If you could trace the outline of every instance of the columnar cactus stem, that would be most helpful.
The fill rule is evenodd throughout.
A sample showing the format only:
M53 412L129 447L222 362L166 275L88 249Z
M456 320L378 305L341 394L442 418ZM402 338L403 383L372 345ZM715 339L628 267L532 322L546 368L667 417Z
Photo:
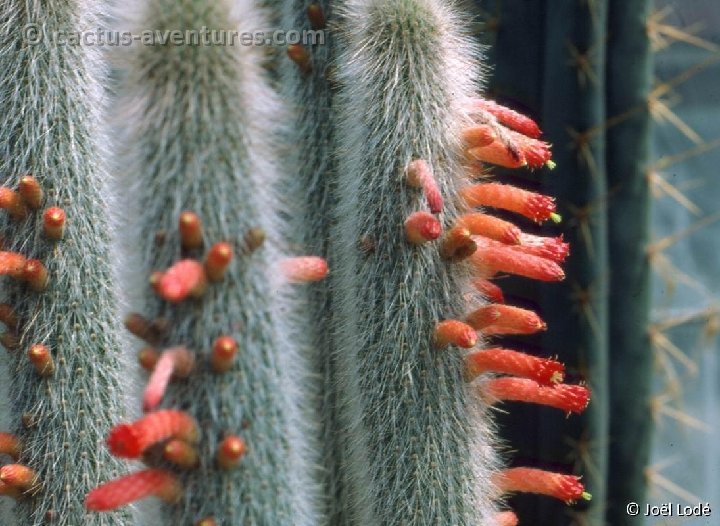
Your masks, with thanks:
M126 525L129 521L127 512L114 512L101 516L86 513L81 496L101 480L117 475L119 466L101 444L112 423L122 417L123 400L118 352L122 342L110 244L112 236L104 154L105 147L100 109L103 104L102 84L104 72L98 57L99 50L73 43L58 44L54 39L57 33L97 27L100 21L97 2L72 2L49 0L41 3L10 0L0 3L0 113L3 117L0 133L0 168L6 193L18 192L24 202L22 214L17 207L9 210L11 219L4 233L6 249L18 251L29 259L24 270L32 282L7 281L7 301L16 319L18 349L10 352L11 373L9 387L13 430L21 442L18 463L37 474L37 485L20 495L15 510L19 524L30 526L51 523L61 525ZM48 239L42 206L59 206L68 217L63 239L57 229ZM53 364L52 374L41 376L33 365L31 347L43 346ZM26 40L28 27L35 27L45 38L37 44ZM4 515L1 522L12 523ZM40 372L49 373L47 365Z
M311 397L305 390L311 383L304 357L299 354L310 321L296 312L289 291L311 285L288 282L322 279L328 267L322 259L284 259L280 249L291 228L279 216L295 214L274 194L281 177L277 164L278 123L288 120L262 69L262 50L256 46L243 46L237 41L234 46L215 43L143 46L131 51L123 86L123 124L132 131L128 140L131 173L136 176L134 192L142 212L138 225L145 277L155 273L145 309L148 319L167 318L165 335L152 331L152 323L135 315L127 320L134 333L149 337L164 348L182 346L195 354L195 369L186 378L168 385L160 406L181 408L198 420L202 429L196 468L176 473L185 489L179 504L163 508L167 523L192 524L213 516L219 524L274 525L314 525L322 523L316 510L316 487L310 476L318 462L312 446L316 413L303 407ZM268 27L264 14L254 2L151 0L138 8L137 28L208 30L225 29L252 31ZM217 340L231 342L228 358L217 357ZM161 367L162 358L152 367Z
M327 258L331 268L334 264L327 247L333 211L333 190L336 178L332 88L335 74L332 62L335 51L335 37L328 25L334 21L333 0L312 1L308 6L308 0L282 0L282 27L287 29L323 31L324 43L312 46L306 45L308 58L313 65L309 71L294 61L292 56L284 57L280 65L282 92L294 110L294 119L288 128L289 134L288 143L292 146L287 153L287 192L298 197L303 204L294 223L297 242L301 243L306 251ZM318 380L315 406L319 414L323 415L318 437L322 454L322 464L317 477L322 481L327 510L326 525L346 525L348 508L346 493L340 478L340 466L344 461L339 441L344 427L338 423L337 367L331 326L335 311L329 291L332 274L327 281L307 289L309 314L315 321L306 328L310 340L306 350ZM292 49L288 49L288 55L292 55ZM366 249L371 250L370 241Z
M442 259L437 243L411 244L403 234L404 223L411 214L428 206L424 193L406 180L407 165L421 158L430 166L444 202L441 220L448 227L456 221L459 205L458 191L462 180L461 131L470 124L462 107L465 99L476 95L477 54L448 5L436 0L350 1L341 17L343 51L337 62L341 100L335 115L340 154L337 175L337 225L331 237L332 256L336 262L335 299L339 373L345 393L344 409L351 417L345 481L353 481L352 511L357 524L492 524L494 513L489 479L494 467L487 429L477 417L484 409L464 383L462 357L459 348L437 349L432 340L437 322L461 317L465 308L462 292L465 265ZM374 251L362 251L361 239L372 239Z

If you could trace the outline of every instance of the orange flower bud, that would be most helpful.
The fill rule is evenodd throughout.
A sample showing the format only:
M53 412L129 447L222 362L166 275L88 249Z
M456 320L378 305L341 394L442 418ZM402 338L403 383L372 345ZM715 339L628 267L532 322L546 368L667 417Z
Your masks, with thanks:
M225 437L218 447L217 456L217 461L219 466L224 469L230 469L235 467L246 452L246 445L242 438L235 435L231 435L226 437Z
M0 454L7 454L15 460L17 460L20 454L20 442L18 438L14 435L9 433L0 433Z
M18 191L24 202L28 206L33 209L38 209L41 207L43 198L43 192L41 187L36 178L30 175L23 176L19 183Z
M25 262L23 269L23 278L30 286L34 291L42 291L47 287L48 281L48 273L46 268L40 260L34 259L30 259Z
M54 361L48 347L42 344L34 344L28 351L28 357L38 373L42 376L51 376L55 370Z
M227 269L233 257L233 250L231 244L224 242L218 242L213 245L208 252L204 263L205 272L209 280L215 282L222 280Z
M0 481L8 486L12 487L20 491L24 491L31 490L39 484L39 479L35 471L25 465L17 464L8 464L0 468Z
M43 223L44 233L47 238L53 240L58 240L62 238L64 234L66 218L64 210L58 207L51 207L46 210L43 217Z
M163 458L168 461L184 469L192 469L198 466L199 460L199 455L197 449L188 443L178 439L174 439L167 442L163 448Z
M446 320L438 323L435 327L433 339L435 347L443 348L451 344L463 348L472 348L477 342L477 334L475 330L467 324L457 320Z
M0 208L7 210L11 218L15 220L20 220L27 217L27 209L20 195L20 194L9 188L5 187L0 187Z
M413 244L423 244L434 240L438 238L442 231L442 226L439 220L433 215L427 212L421 211L411 213L404 223L405 232L407 240Z
M180 239L182 248L186 250L191 250L201 248L203 241L202 224L200 218L193 212L189 211L185 211L180 214L178 228L179 226Z
M214 371L218 373L225 372L231 368L236 356L238 348L236 340L229 336L220 336L215 341L213 345L211 357L211 366Z

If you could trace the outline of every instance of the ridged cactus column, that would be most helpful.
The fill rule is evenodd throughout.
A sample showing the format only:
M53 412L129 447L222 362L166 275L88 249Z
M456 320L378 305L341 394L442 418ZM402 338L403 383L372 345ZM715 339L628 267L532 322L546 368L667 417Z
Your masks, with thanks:
M146 417L131 424L119 425L109 437L109 445L120 455L137 456L157 442L172 437L158 452L177 465L158 471L139 471L135 479L110 482L88 495L87 506L99 510L126 503L122 490L135 480L149 483L144 495L156 494L173 503L164 508L167 524L315 525L322 523L316 508L319 489L311 476L319 462L313 422L318 418L306 388L312 384L304 358L299 353L309 321L294 308L289 280L314 279L313 260L281 260L280 247L292 227L279 216L294 213L278 196L278 124L289 119L264 74L261 47L222 44L222 32L202 45L144 45L130 55L123 89L124 103L120 116L129 128L130 172L135 177L133 194L141 210L137 238L142 250L145 280L155 269L163 274L154 284L161 297L156 299L150 285L145 286L149 297L144 313L150 320L164 317L162 335L152 331L159 357L144 397ZM142 5L136 27L188 31L256 30L267 26L263 12L253 2L153 0ZM156 409L169 366L186 378L170 384L161 404L169 409ZM140 317L132 316L127 324L137 334L149 336ZM199 440L192 421L200 427ZM194 359L194 368L184 367Z
M82 496L98 482L117 475L119 465L101 444L112 423L123 417L123 380L119 354L121 345L120 316L115 295L117 257L111 255L110 242L115 235L108 214L116 205L108 193L104 131L101 117L104 71L96 49L71 43L57 44L54 35L99 26L97 2L46 1L41 3L6 1L0 3L0 156L2 206L11 218L3 232L5 248L2 257L3 274L11 273L16 279L5 287L5 302L0 309L6 329L2 342L10 356L10 392L13 429L0 429L11 432L20 442L19 451L12 452L16 463L0 466L0 494L17 497L16 516L21 525L125 525L131 522L125 510L101 516L85 512ZM38 42L25 39L40 34L45 36ZM11 525L9 516L0 520ZM0 439L7 446L7 434Z
M644 502L647 483L645 471L649 459L652 424L650 407L651 381L653 374L653 355L647 332L649 320L650 272L647 252L650 196L647 177L651 121L647 105L652 82L652 55L646 27L652 4L648 0L610 1L608 14L607 113L618 123L607 130L607 160L608 184L612 191L608 204L608 223L609 255L613 265L610 275L610 315L609 319L610 359L613 367L610 377L610 426L607 521L614 525L632 524L634 519L627 515L625 508L627 502Z

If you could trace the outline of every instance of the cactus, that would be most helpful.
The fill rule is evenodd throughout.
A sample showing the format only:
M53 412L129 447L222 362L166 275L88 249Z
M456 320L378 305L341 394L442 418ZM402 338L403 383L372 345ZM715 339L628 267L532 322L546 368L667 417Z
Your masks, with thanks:
M303 30L323 31L324 43L315 46L291 45L280 65L282 94L293 110L293 125L289 126L287 143L294 146L287 151L288 160L286 164L288 194L297 196L300 203L300 216L294 224L296 231L296 241L302 243L305 251L325 257L332 269L334 263L328 252L328 243L332 218L333 186L335 179L335 168L332 113L333 97L331 90L333 70L331 64L334 48L334 34L326 29L334 20L331 2L326 0L309 4L303 0L287 1L282 3L282 27ZM308 348L313 370L321 379L316 397L318 414L323 415L319 438L322 457L322 472L318 475L323 484L321 493L325 496L326 518L327 524L344 524L346 520L347 500L344 487L341 483L340 469L343 451L339 441L342 427L338 423L336 369L331 330L334 313L328 279L308 289L307 303L313 322L307 328L311 344ZM309 68L304 66L303 60L310 61Z
M649 162L650 118L647 99L652 85L652 55L646 29L652 3L647 0L636 0L631 2L610 1L608 11L609 34L607 68L607 113L611 118L621 116L621 122L607 129L607 163L608 185L613 191L608 203L608 255L615 265L610 276L609 317L609 358L614 367L609 378L610 441L608 455L608 498L607 521L612 524L622 525L631 523L623 504L627 502L645 502L647 483L645 469L649 460L652 429L651 414L648 410L653 368L653 356L647 332L650 302L650 271L646 246L649 242L649 213L650 199L647 172Z
M170 384L162 404L185 409L203 428L197 450L197 467L177 474L184 487L179 505L167 507L166 520L186 525L213 517L221 524L319 524L315 483L309 476L315 463L315 413L308 408L310 379L303 356L304 328L312 323L294 310L286 279L304 279L303 268L283 267L281 255L290 226L280 215L294 213L275 193L280 176L276 146L277 124L286 119L285 110L266 80L259 47L215 45L155 45L138 48L127 59L120 119L133 123L127 142L135 181L133 193L142 211L136 223L145 279L156 269L165 272L155 287L161 298L156 298L149 286L144 314L150 319L164 318L167 332L149 338L138 315L128 319L128 327L165 351L155 365L144 399L145 410L154 410L163 397L164 383L184 363L195 361L181 380ZM195 30L255 29L267 26L263 12L250 2L211 2L154 0L140 8L136 28ZM117 486L105 486L89 498L88 506L101 510L114 502L110 496ZM238 464L221 455L237 452L248 449ZM120 449L120 430L129 428L119 426L109 440ZM142 436L156 424L133 424ZM162 492L166 501L179 498L174 492ZM200 298L185 298L207 288ZM175 459L165 446L163 454Z
M576 476L527 467L502 468L489 407L502 401L534 402L577 414L586 408L590 391L582 385L563 384L564 368L558 361L487 344L493 338L542 332L546 323L531 310L507 304L493 277L504 272L544 281L561 281L568 245L561 238L531 234L487 209L501 209L536 222L559 220L552 197L485 180L488 163L512 168L552 166L549 146L532 120L481 97L481 58L456 5L436 0L350 0L334 11L330 2L312 3L307 11L295 0L282 6L283 23L321 28L328 19L337 34L330 47L291 45L278 67L285 103L276 96L257 47L208 43L137 45L123 57L116 124L127 130L114 154L124 199L118 211L129 254L121 289L142 289L138 310L125 318L126 329L146 342L138 361L150 372L142 398L143 417L128 421L109 403L89 456L141 459L148 467L117 477L115 462L75 494L72 510L55 510L55 519L72 524L132 523L118 509L151 495L166 502L153 524L297 524L517 524L517 517L501 505L502 494L529 491L568 501L590 498ZM252 1L150 0L132 7L134 30L264 29L281 11L266 12ZM59 297L27 294L26 287L42 285L23 262L28 239L38 239L42 247L81 246L104 237L103 223L94 223L96 236L76 239L72 219L83 214L67 204L97 191L96 203L108 192L100 183L61 201L45 167L12 166L15 171L31 169L55 199L42 220L45 238L19 231L17 252L1 253L0 269L28 281L12 298ZM35 489L35 474L20 463L0 468L1 491L16 496L37 519L45 510L24 493ZM33 342L34 374L49 372L53 341L23 334L21 342ZM33 195L21 190L22 201L8 187L0 203L17 222ZM93 304L93 320L109 320L103 338L120 338L113 324L119 313L109 304ZM118 366L108 352L96 372L107 383ZM98 264L84 277L110 284L111 273ZM15 454L13 436L1 436L0 452ZM111 291L104 288L82 300L98 302ZM36 460L44 490L48 467ZM103 399L115 393L114 386L99 386ZM68 215L69 231L61 241L64 212ZM332 269L328 283L302 283L324 279L329 263ZM134 522L149 521L142 510Z
M19 524L98 525L121 525L130 522L126 509L103 515L87 513L82 503L85 494L96 484L118 474L120 466L100 445L111 424L123 416L123 365L119 352L123 343L115 273L117 258L111 251L113 228L109 213L116 205L110 197L104 155L106 144L102 129L104 67L97 50L73 45L58 46L49 38L56 32L96 25L100 14L91 3L46 2L31 4L12 0L0 3L0 108L4 117L0 132L0 170L3 174L2 203L10 216L4 230L3 267L11 256L22 264L12 272L16 279L5 284L2 320L6 328L2 341L9 354L10 420L2 427L21 443L14 463L2 466L0 487L19 498L14 511ZM28 26L44 32L46 39L34 45L24 40ZM12 519L3 515L4 525Z

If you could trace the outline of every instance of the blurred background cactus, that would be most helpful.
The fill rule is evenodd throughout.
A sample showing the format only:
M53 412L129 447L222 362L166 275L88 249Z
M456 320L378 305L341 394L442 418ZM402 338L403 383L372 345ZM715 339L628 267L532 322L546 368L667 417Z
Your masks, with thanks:
M700 103L708 98L700 87L718 78L720 11L710 2L495 0L451 4L437 0L137 1L121 27L130 30L322 30L321 42L270 46L144 44L109 50L116 72L108 83L113 99L113 169L123 200L114 201L103 176L106 152L102 134L88 131L105 117L101 87L106 77L100 47L26 43L22 27L36 23L44 33L95 29L102 18L88 6L53 2L31 7L7 0L0 3L0 106L6 115L0 138L4 206L9 216L1 262L16 279L7 283L0 388L9 401L0 436L0 523L5 524L308 524L426 524L511 526L518 520L498 503L500 493L520 490L553 494L561 500L519 494L507 500L522 524L635 525L624 509L628 501L698 503L719 498L716 436L717 362L712 352L718 323L713 182L706 180L720 135ZM587 382L594 396L587 412L566 420L558 410L513 404L492 412L492 398L519 398L488 376L467 382L477 336L456 331L471 308L484 304L467 280L470 267L494 274L487 261L459 262L454 250L493 254L495 240L463 234L472 200L464 176L480 177L479 165L460 156L462 141L488 141L501 149L476 148L475 159L513 167L542 167L550 155L526 122L466 105L486 82L488 96L537 120L553 150L556 169L491 171L502 182L556 197L561 225L522 223L524 229L547 240L562 234L571 247L562 285L511 277L481 285L497 305L500 283L509 306L538 310L533 330L488 329L507 346L538 356L559 356L569 383ZM52 240L44 207L62 206L69 219L64 239ZM143 314L126 317L126 326L145 342L130 348L120 328L119 296ZM46 194L38 212L18 185L25 174L34 174ZM467 28L475 26L493 72L486 79L477 67ZM109 450L120 456L140 456L151 468L127 478ZM172 502L155 512L145 506L101 512L147 494ZM26 351L36 342L49 346L55 372L33 363ZM38 278L25 258L41 259L50 275L46 291L39 291ZM129 381L139 367L124 363L139 349L148 387ZM32 467L27 486L19 485L15 463ZM581 475L592 501L572 475ZM500 471L501 461L520 470ZM703 19L714 32L691 22Z

